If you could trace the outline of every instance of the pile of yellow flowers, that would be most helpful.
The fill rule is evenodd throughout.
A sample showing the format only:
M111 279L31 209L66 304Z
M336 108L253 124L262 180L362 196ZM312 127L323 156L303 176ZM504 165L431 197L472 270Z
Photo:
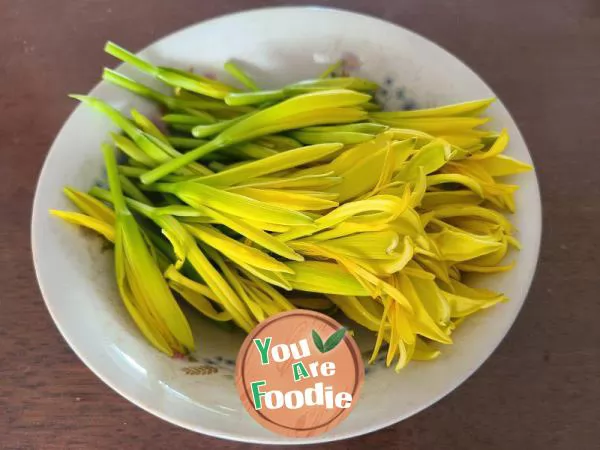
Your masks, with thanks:
M168 134L135 109L129 118L96 97L73 96L111 118L123 133L111 135L114 146L103 144L109 191L96 186L86 193L67 187L64 191L81 212L50 211L67 221L93 229L114 244L116 281L123 301L135 324L151 344L168 355L193 351L195 338L177 301L184 300L213 321L230 321L247 332L268 316L296 308L308 308L330 313L338 311L377 335L372 360L387 344L387 364L399 370L411 360L433 360L440 352L433 343L452 344L451 333L467 316L505 300L504 294L469 286L467 274L507 271L513 266L503 262L510 247L520 248L512 225L502 212L513 212L515 185L502 183L502 177L530 170L530 166L503 154L509 139L506 131L494 132L479 128L489 120L482 115L493 100L487 99L428 109L386 112L372 99L378 84L356 77L331 77L331 69L320 78L292 84L277 90L263 91L233 62L224 67L246 87L246 91L179 69L154 66L110 42L106 51L171 86L173 95L163 94L107 68L103 78L160 104L164 111L162 122L172 133ZM126 164L117 164L116 147Z

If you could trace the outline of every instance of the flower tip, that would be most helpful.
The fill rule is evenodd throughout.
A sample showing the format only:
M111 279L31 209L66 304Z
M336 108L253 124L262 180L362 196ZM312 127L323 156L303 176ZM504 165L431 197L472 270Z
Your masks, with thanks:
M293 261L301 262L305 261L305 260L304 256L294 251L293 253L288 256L288 260L289 259Z

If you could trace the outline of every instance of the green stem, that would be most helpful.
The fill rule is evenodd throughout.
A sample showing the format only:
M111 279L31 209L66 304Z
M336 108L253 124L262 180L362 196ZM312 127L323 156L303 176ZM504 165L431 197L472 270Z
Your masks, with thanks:
M156 165L155 161L151 158L130 139L127 137L120 134L112 133L111 132L111 136L115 145L132 160L138 163L148 167L152 167Z
M103 72L103 79L139 95L161 104L170 109L193 110L203 109L210 110L238 110L243 113L247 108L242 107L232 108L219 100L207 99L185 99L168 96L136 81L111 69L105 68ZM213 117L202 111L197 111L198 115L202 115L208 119Z
M175 68L172 67L168 69L173 73L177 73L186 77L205 83L209 84L222 89L234 92L239 90L236 88L220 81L202 76L195 73L190 72ZM187 96L186 94L195 95L188 91L181 96Z
M165 143L167 142L166 136L162 132L150 119L142 114L133 107L130 111L131 117L133 121L140 129L148 134L153 136Z
M119 173L120 173L127 177L138 177L144 174L147 170L141 167L136 167L123 165L119 165L118 168Z
M151 205L150 199L130 180L125 175L120 175L120 179L124 193L135 200L144 204Z
M156 232L150 227L144 226L143 231L150 239L155 247L173 264L177 259L173 251L172 245L161 234ZM152 220L151 215L157 209L136 201L130 198L125 198L127 205L139 213ZM185 261L180 271L189 278L195 281L204 283L204 281L198 274L189 261ZM99 199L113 204L113 198L110 192L104 189L94 186L89 192L89 194Z
M162 117L163 122L170 124L183 124L196 126L197 125L203 125L212 123L216 122L214 118L207 113L203 115L167 114Z
M249 106L231 106L220 100L208 99L182 99L175 97L166 97L169 102L167 106L172 109L178 109L185 110L190 109L195 110L218 111L245 113L253 111L255 110Z
M147 138L153 145L165 154L172 158L177 158L183 155L172 147L169 143L165 143L153 136L142 132L143 136ZM193 162L190 162L188 169L193 173L202 174L206 175L212 173L208 169L201 164Z
M129 78L111 69L105 68L103 71L103 79L141 96L145 97L169 107L171 103L169 97Z
M151 186L147 187L149 191L156 192L167 193L176 195L177 191L178 191L177 187L175 183L156 183Z
M135 178L139 178L148 171L147 168L129 166L125 165L119 165L118 167L119 173L127 177ZM171 182L186 181L190 179L197 178L197 176L168 176L163 180Z
M126 133L131 136L135 136L138 131L137 127L127 118L117 110L103 101L99 99L89 96L77 95L71 94L70 97L78 100L104 114L108 117L120 128Z
M126 63L130 64L139 69L140 71L155 75L158 70L157 67L147 62L136 56L132 53L125 49L112 42L108 41L105 46L104 50L107 53Z
M175 131L180 133L191 134L192 131L194 127L194 125L184 124L169 124L168 126L170 130Z
M251 90L255 91L259 91L260 89L251 77L246 74L243 70L232 61L229 61L224 65L224 69L245 86Z
M179 149L193 149L198 147L206 143L206 141L201 139L183 137L175 136L168 136L167 138L170 144L175 147Z
M132 198L122 196L123 197L126 207L131 207L131 209L149 218L151 218L152 213L157 209ZM89 194L101 200L111 203L115 204L113 195L111 190L110 192L97 186L95 186L90 189Z
M224 99L226 104L232 106L244 106L264 103L265 102L278 101L284 99L286 95L283 90L273 90L269 91L262 91L239 93L230 93Z
M218 122L213 124L205 125L199 125L195 126L192 130L192 136L199 138L213 136L219 133L233 125L251 116L255 112L251 112L235 118Z
M111 197L114 205L115 212L117 216L121 214L129 214L125 201L125 198L122 191L117 165L116 159L113 148L107 144L102 144L102 150L106 167L108 181L111 193Z
M206 118L207 122L214 121L214 118L209 114L201 110L229 110L241 112L245 112L250 108L246 107L231 107L219 100L207 99L183 99L175 97L171 97L164 94L140 83L111 69L105 68L103 72L103 79L143 97L147 98L163 105L171 110L187 110L195 115Z
M192 135L197 138L201 138L213 136L219 133L232 125L233 125L233 119L229 120L207 125L198 125L193 127L191 131Z
M147 185L153 183L179 169L198 159L204 155L220 148L224 146L220 140L215 139L174 159L172 159L140 176L142 183Z

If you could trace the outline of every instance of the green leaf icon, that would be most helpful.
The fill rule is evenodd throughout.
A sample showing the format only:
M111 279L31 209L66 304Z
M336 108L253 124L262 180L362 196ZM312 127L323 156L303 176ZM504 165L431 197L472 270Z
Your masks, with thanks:
M324 353L324 345L322 340L320 336L317 332L317 331L313 329L312 332L312 338L314 343L318 350L322 353Z
M346 331L346 327L342 327L334 332L326 341L323 347L322 353L326 353L334 349L343 339L345 335Z
M316 330L312 330L312 335L313 341L318 350L322 353L326 353L334 349L343 339L345 335L346 331L346 327L342 327L337 330L323 343L322 339Z

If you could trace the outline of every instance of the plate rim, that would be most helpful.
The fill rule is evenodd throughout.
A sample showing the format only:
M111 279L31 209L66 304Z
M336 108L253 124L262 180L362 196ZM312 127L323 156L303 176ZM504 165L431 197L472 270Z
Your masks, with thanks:
M423 411L453 392L474 374L492 355L504 340L517 319L530 292L539 267L539 260L543 231L543 214L539 178L535 169L535 163L526 141L517 123L512 115L496 93L480 75L455 54L436 42L409 28L373 15L341 8L307 5L309 6L268 6L248 9L211 17L182 27L160 37L136 52L136 54L142 53L179 33L183 33L195 27L248 14L286 11L311 10L356 16L398 28L405 32L416 36L449 54L467 71L479 79L494 96L514 124L516 132L523 142L525 150L532 161L534 169L531 173L537 200L530 213L538 219L536 229L537 240L528 244L533 253L535 260L523 298L511 319L507 320L501 337L484 357L451 384L442 393L404 414L390 414L390 418L375 425L358 427L344 434L331 436L323 435L302 439L281 438L274 435L274 439L263 439L232 433L226 433L199 425L173 418L169 414L150 406L142 399L136 398L123 390L102 374L98 368L91 364L77 344L69 339L68 333L57 319L49 301L40 272L38 260L41 256L36 249L36 223L40 213L38 205L41 182L48 170L49 159L58 139L74 115L84 105L78 104L64 121L55 136L46 154L35 185L30 226L31 251L36 278L45 305L61 336L86 367L115 392L143 410L167 422L191 431L222 439L246 443L281 445L297 445L334 442L369 434L398 423ZM106 82L101 80L90 89L88 95L100 88ZM117 69L125 64L117 64Z

